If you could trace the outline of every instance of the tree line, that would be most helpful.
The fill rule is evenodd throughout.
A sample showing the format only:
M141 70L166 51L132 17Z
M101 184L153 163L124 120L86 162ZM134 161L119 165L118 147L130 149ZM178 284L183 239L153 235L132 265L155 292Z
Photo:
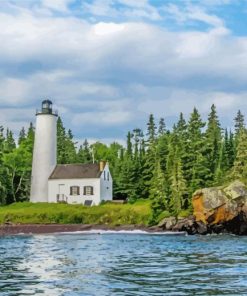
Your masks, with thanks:
M170 130L166 126L164 118L160 118L157 123L152 113L148 118L146 131L136 128L128 132L125 147L116 142L109 145L98 142L90 145L86 139L80 147L75 141L71 130L66 130L61 119L58 117L57 128L57 160L59 164L74 163L89 163L95 161L105 160L109 161L114 183L114 198L127 199L131 202L141 198L150 198L155 215L159 215L164 210L174 214L190 208L191 195L198 188L220 185L233 179L247 179L247 133L244 120L244 116L239 110L234 120L234 130L223 129L220 123L215 105L213 105L205 123L195 107L186 122L183 113L180 113L178 120ZM7 204L18 201L28 200L30 189L32 154L34 139L34 128L32 122L26 132L23 127L19 135L17 145L14 140L13 133L8 129L0 128L0 204Z

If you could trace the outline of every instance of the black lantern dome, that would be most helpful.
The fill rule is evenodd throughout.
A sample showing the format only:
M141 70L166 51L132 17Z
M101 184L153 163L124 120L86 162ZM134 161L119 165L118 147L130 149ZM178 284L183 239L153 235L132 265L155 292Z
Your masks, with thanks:
M48 114L52 114L52 102L49 100L45 100L43 101L42 102L42 113Z
M52 106L52 101L51 101L47 99L42 101L42 105L41 110L37 110L36 115L41 114L49 114L57 116L57 111L53 111Z

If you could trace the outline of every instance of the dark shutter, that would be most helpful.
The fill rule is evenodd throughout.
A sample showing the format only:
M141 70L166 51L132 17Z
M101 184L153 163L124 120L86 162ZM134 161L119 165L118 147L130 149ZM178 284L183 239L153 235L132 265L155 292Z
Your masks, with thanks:
M83 190L83 194L86 195L86 186L84 186Z
M91 195L95 194L93 193L93 189L94 189L92 185L91 188Z
M71 186L70 189L70 195L72 195L72 187L74 186Z

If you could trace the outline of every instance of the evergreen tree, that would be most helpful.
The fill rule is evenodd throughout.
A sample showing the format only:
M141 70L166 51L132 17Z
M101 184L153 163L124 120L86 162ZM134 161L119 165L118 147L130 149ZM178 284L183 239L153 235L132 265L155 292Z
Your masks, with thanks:
M128 131L127 138L127 152L126 150L128 157L129 155L130 160L131 159L133 155L132 152L133 154L132 147L132 142L131 140L133 135L129 132Z
M158 159L157 158L157 145L156 131L157 127L156 127L153 115L152 114L149 116L149 120L147 124L147 137L146 146L147 146L145 154L143 161L144 161L143 168L143 174L142 174L144 186L143 191L143 197L146 198L149 196L150 185L151 179L152 179L155 167L155 164Z
M160 118L158 130L158 135L160 136L164 135L166 131L166 127L165 123L164 118Z
M172 210L172 212L176 215L178 215L185 206L185 200L187 192L186 181L183 176L183 173L181 160L178 155L177 150L175 154L175 159L172 161L174 162L171 175L170 178L171 186L170 184L171 192L170 206Z
M15 141L13 135L12 131L10 131L7 127L6 136L3 146L4 144L4 153L8 153L13 151L16 147Z
M167 131L166 133L160 136L157 141L157 156L159 160L161 168L164 174L167 170L167 160L169 152L169 139L170 135Z
M245 128L245 124L244 115L240 112L242 111L238 110L237 114L234 120L235 120L235 135L238 136L241 131L241 130Z
M77 159L79 163L91 163L92 161L92 157L90 151L89 143L88 142L86 138L82 145L80 145L77 155Z
M26 146L28 151L32 156L34 144L35 133L35 130L31 121L30 123L27 134L26 139L23 141L25 148Z
M65 143L66 147L66 163L76 163L77 161L76 144L78 143L74 142L72 131L71 132L70 128L66 134L66 139Z
M227 149L227 153L229 161L229 167L232 168L235 160L236 155L235 144L234 138L234 134L230 131L229 139L228 144L226 148Z
M166 190L165 186L166 182L164 173L163 173L159 162L157 161L155 164L155 168L153 174L150 184L150 199L152 200L152 204L153 214L154 215L153 219L156 220L156 219L161 212L167 209L168 209L168 202L166 194Z
M18 141L18 145L20 145L21 144L24 139L25 141L26 135L25 129L26 128L22 127L21 132L20 130Z
M221 129L219 121L217 114L215 105L213 104L211 107L211 111L209 115L208 120L206 132L205 145L205 155L207 159L207 163L209 172L207 179L206 185L208 186L213 185L216 177L216 170L220 168L219 162L220 158L221 146L222 142Z
M141 139L143 136L141 129L137 128L133 130L133 134L134 146L134 159L138 159L139 156L140 144Z
M67 159L66 158L66 131L63 125L63 123L60 116L59 118L58 116L57 125L57 163L60 164L65 164Z
M244 127L242 130L241 128L239 135L239 139L238 143L237 150L236 158L234 162L233 173L233 178L242 179L246 180L247 178L247 131Z
M73 135L70 129L67 133L66 130L63 125L63 123L60 117L58 117L57 124L57 162L60 164L64 164L73 163L77 162L76 144L73 140Z
M178 148L179 153L179 157L181 160L182 169L184 170L185 165L186 167L187 159L187 155L186 146L188 138L187 124L184 118L183 113L180 113L179 119L177 123L173 128L173 135L171 138L172 142L173 140L173 145L177 146Z
M150 114L148 123L147 124L147 135L148 139L147 140L149 145L151 145L155 143L156 137L156 131L157 127L156 127L153 114Z
M195 107L189 119L187 132L186 151L186 155L185 157L186 161L184 167L184 175L188 183L188 187L190 195L197 189L205 185L208 179L209 171L207 164L207 160L205 156L205 138L203 132L202 134L202 129L205 125L201 118L200 114Z

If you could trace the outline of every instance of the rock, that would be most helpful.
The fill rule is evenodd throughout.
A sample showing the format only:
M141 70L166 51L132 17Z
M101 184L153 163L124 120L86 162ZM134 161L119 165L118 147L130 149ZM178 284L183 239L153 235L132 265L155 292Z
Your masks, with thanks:
M196 228L199 233L203 234L207 232L213 232L217 233L227 231L238 234L243 234L247 233L247 188L241 181L235 181L225 188L221 187L207 188L196 191L192 198L193 212L197 224Z
M247 189L245 185L241 182L237 180L232 183L227 187L224 190L225 193L230 199L245 198L247 197Z
M195 221L194 216L190 216L186 218L179 219L176 224L172 229L174 231L185 231L189 234L193 234L197 233L197 231L195 225Z
M175 226L177 221L176 222L176 218L172 216L172 217L165 218L160 221L158 225L158 227L159 227L165 230L172 230L174 226Z
M194 211L194 215L196 219L196 221L201 221L205 223L206 224L209 217L210 217L215 213L215 209L222 207L226 204L227 199L224 193L220 189L216 188L206 188L201 190L197 190L194 194L192 198L192 202Z
M197 233L202 234L207 234L208 232L208 228L206 224L200 221L196 222L196 227Z

